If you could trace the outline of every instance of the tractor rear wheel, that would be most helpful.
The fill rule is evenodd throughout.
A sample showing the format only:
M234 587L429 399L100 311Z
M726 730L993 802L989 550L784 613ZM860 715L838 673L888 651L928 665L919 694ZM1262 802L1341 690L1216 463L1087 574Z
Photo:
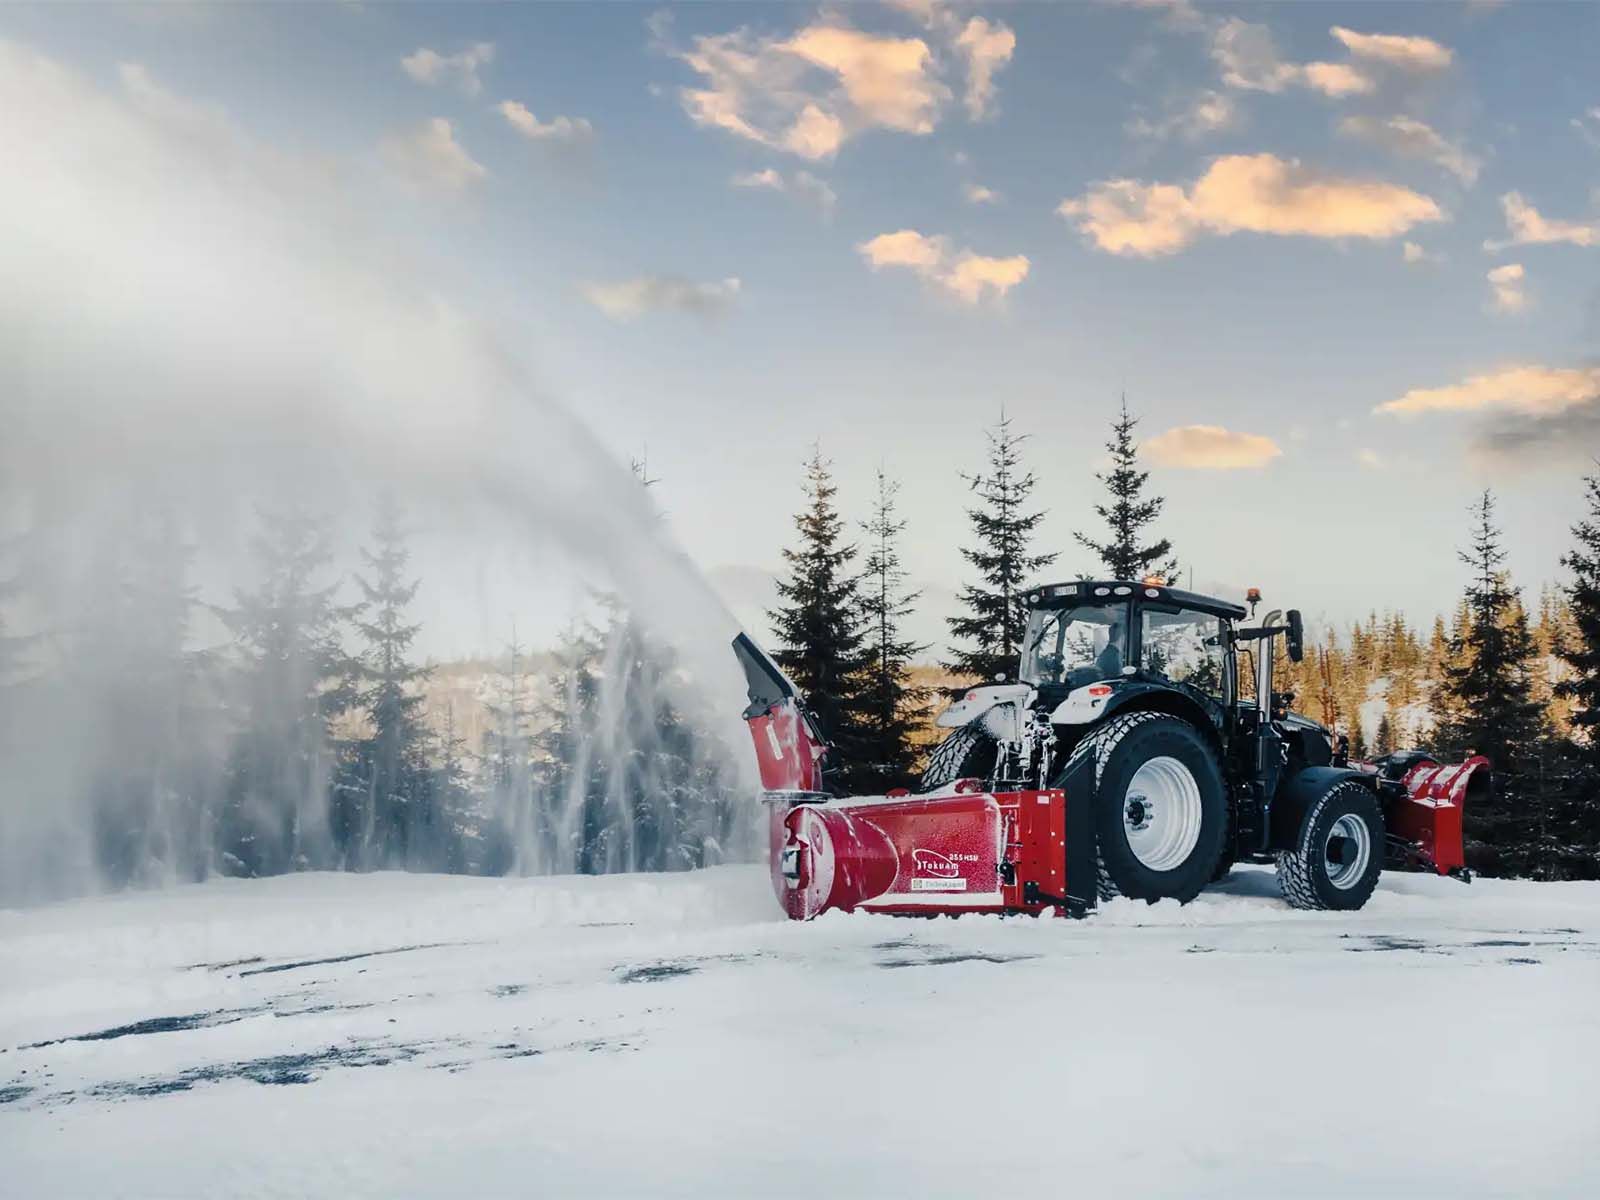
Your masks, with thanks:
M1193 725L1169 714L1138 712L1114 717L1086 735L1073 752L1069 764L1086 754L1093 755L1095 784L1094 812L1099 866L1099 894L1103 900L1123 895L1152 902L1163 899L1192 900L1211 880L1222 854L1227 831L1227 798L1221 773L1210 743Z
M1313 910L1356 910L1364 906L1374 890L1381 871L1385 845L1383 817L1378 800L1369 788L1352 779L1332 787L1306 809L1293 849L1277 853L1277 873L1281 893L1292 907Z

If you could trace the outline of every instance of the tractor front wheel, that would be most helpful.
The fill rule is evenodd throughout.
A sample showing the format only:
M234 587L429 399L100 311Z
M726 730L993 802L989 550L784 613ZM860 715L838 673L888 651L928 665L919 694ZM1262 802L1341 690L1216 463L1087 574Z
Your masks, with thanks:
M1277 873L1281 893L1292 907L1313 910L1356 910L1362 908L1373 892L1382 868L1385 840L1382 812L1375 794L1361 783L1350 779L1331 788L1307 808L1292 850L1277 853Z
M963 778L979 778L987 782L995 767L998 747L993 737L985 730L983 719L979 718L956 729L930 753L917 787L918 793L943 790Z
M1194 726L1178 718L1157 712L1139 712L1115 717L1088 734L1074 751L1073 759L1092 753L1095 766L1094 812L1099 862L1099 890L1102 900L1122 895L1151 902L1169 898L1188 903L1210 882L1223 852L1227 829L1227 796L1212 746Z

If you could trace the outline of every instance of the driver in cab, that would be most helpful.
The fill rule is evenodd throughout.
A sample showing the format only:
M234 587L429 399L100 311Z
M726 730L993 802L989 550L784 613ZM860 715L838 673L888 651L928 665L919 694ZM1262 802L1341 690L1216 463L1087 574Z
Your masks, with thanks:
M1097 634L1097 641L1102 635L1105 639L1105 643L1096 656L1095 665L1101 679L1108 679L1120 676L1124 666L1124 660L1121 648L1125 635L1125 623L1120 619L1114 619L1107 627L1103 634Z

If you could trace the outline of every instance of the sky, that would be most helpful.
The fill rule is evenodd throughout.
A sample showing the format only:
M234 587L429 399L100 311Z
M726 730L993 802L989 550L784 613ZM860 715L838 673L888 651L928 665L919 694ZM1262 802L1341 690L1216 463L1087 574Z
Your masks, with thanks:
M257 147L323 168L351 237L384 238L424 265L429 288L479 317L616 460L645 459L670 531L745 620L756 622L800 501L801 464L815 442L833 463L845 512L864 520L879 466L899 482L905 560L925 598L915 632L933 641L965 576L967 485L1002 409L1022 434L1058 576L1093 569L1071 534L1091 530L1108 425L1125 393L1165 512L1159 525L1196 584L1263 587L1269 601L1340 621L1394 606L1423 621L1456 602L1470 503L1484 486L1498 494L1513 578L1531 592L1555 577L1600 439L1600 6L1583 5L1197 5L1138 0L1122 4L666 5L10 5L0 9L0 40L62 66L114 104L212 112ZM51 138L51 111L12 107L13 136ZM479 619L435 648L464 653L489 632ZM535 426L522 449L529 473L552 468Z

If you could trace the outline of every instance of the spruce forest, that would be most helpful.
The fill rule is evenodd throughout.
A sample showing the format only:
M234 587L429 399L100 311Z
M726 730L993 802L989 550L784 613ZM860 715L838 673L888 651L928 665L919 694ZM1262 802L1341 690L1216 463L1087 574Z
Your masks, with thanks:
M335 564L326 521L302 512L262 512L250 548L251 582L219 602L189 579L193 552L170 520L137 518L95 553L99 584L73 614L28 623L28 539L0 548L0 765L65 827L88 817L92 841L28 863L0 888L4 896L70 894L86 876L111 887L310 870L396 869L481 874L681 870L752 855L753 802L730 725L615 597L602 595L553 647L528 648L510 630L500 655L473 666L421 662L412 607L426 581L411 574L403 509L381 503L357 563ZM1506 572L1494 496L1485 492L1463 519L1459 556L1467 584L1455 609L1420 622L1395 611L1313 631L1302 662L1278 661L1277 677L1299 711L1347 736L1357 759L1418 747L1449 761L1484 752L1495 762L1495 795L1467 812L1468 863L1483 873L1549 879L1600 878L1600 475L1583 480L1589 509L1560 565L1563 579L1528 599ZM902 630L922 598L908 585L896 482L881 469L849 513L820 446L803 463L803 495L769 621L775 657L809 698L835 749L835 785L859 793L912 785L939 734L931 720L952 690L1015 673L1029 584L1060 576L1055 547L1039 546L1025 436L1002 415L973 474L960 612L946 615L949 649L916 644ZM1102 499L1077 537L1082 577L1175 577L1182 551L1160 534L1163 501L1138 463L1136 420L1124 404L1111 425ZM40 733L69 718L84 743L66 762ZM199 644L201 616L227 631L221 642Z
M702 702L674 659L611 595L599 595L555 646L534 655L512 635L504 653L465 672L469 688L440 686L442 673L461 679L463 664L423 664L412 647L421 627L409 615L424 581L410 574L403 511L384 501L354 568L342 578L332 557L329 521L301 512L261 511L249 552L253 582L220 603L206 603L189 579L190 553L169 521L132 518L95 553L97 583L82 608L30 627L0 623L0 777L29 798L28 817L49 826L15 842L45 849L0 871L0 902L72 894L86 887L160 885L222 875L256 877L306 870L405 870L498 875L688 869L750 852L738 842L739 773ZM3 577L6 608L28 613L30 540L7 547L23 568ZM200 631L219 622L227 637L211 645ZM77 742L62 752L61 728L75 729Z

